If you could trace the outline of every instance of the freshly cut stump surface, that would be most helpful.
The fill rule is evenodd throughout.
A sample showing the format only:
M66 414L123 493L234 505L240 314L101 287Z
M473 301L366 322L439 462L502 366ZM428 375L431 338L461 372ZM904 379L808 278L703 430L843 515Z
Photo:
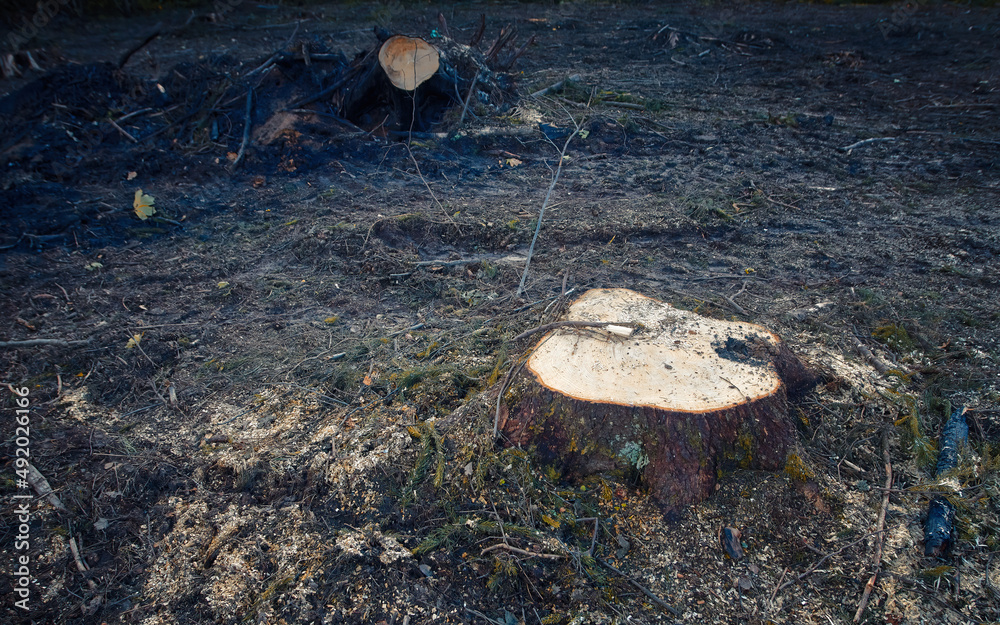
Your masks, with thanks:
M795 430L787 414L787 391L798 393L812 385L813 377L776 335L759 325L703 317L626 289L597 289L586 292L568 308L566 321L607 322L615 325L594 328L566 327L555 329L538 342L521 375L504 398L500 427L509 444L533 448L543 463L552 464L569 475L581 476L608 471L641 476L658 502L668 511L701 500L713 491L719 469L736 466L769 469L782 467Z
M431 45L422 39L400 35L394 35L386 40L380 48L378 58L381 66L394 86L407 91L412 91L436 73L440 65L440 56L438 51Z

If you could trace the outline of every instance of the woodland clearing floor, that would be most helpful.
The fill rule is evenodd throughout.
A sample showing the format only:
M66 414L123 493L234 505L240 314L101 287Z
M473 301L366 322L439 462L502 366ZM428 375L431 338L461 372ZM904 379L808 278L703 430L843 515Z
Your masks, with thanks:
M1000 427L1000 114L1000 9L946 4L915 8L753 3L673 3L666 5L475 3L452 6L312 5L302 8L241 5L212 22L203 15L140 49L121 72L94 63L117 59L156 23L185 24L187 11L130 18L57 19L39 35L41 55L57 73L1 83L0 179L0 339L86 341L85 345L8 345L0 348L0 383L30 390L30 460L54 488L65 511L40 498L32 506L30 612L3 604L9 623L747 623L851 623L882 543L881 571L862 623L983 623L1000 621L1000 457L996 448ZM703 314L752 321L775 330L824 380L792 409L800 441L784 472L727 471L714 497L666 520L637 485L609 476L572 481L490 442L496 381L528 347L511 339L554 316L563 289L624 286ZM508 21L536 41L515 65L516 105L502 111L479 110L449 137L393 141L318 118L291 122L267 144L256 134L235 174L227 168L243 134L243 100L237 81L278 50L300 50L302 42L351 55L372 45L372 25L429 37L441 10L455 38L466 40L485 13L488 42ZM959 508L955 549L942 561L922 557L928 494L947 487L933 478L934 442L952 406L967 405L972 439L950 491ZM265 128L281 95L319 92L322 70L296 61L262 74L254 125ZM523 298L515 297L532 233L559 154L538 124L564 129L580 123L544 219ZM14 419L9 419L3 498L17 495ZM739 528L746 556L734 562L719 545L722 527ZM137 189L154 196L160 222L138 220L131 203ZM0 547L13 564L18 526L5 513ZM549 98L527 96L574 73L581 78ZM880 531L886 449L894 477Z

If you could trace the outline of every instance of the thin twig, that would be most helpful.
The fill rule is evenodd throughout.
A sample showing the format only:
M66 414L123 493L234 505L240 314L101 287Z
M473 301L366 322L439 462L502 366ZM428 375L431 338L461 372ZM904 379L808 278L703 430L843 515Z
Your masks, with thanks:
M463 106L462 112L458 123L459 128L464 121L473 92L480 75L478 70L471 83L466 97Z
M75 537L71 537L69 543L70 549L79 572L86 574L89 570L89 569L81 558Z
M500 416L502 405L502 400L511 381L518 371L522 368L527 359L523 359L511 366L500 385L495 409L493 433L493 440L496 440L498 435Z
M682 613L666 602L640 583L601 558L595 558L596 561L605 567L619 575L629 582L657 604L668 611L675 616L680 617Z
M157 24L151 33L140 42L132 47L123 54L117 65L117 69L121 70L127 63L132 56L155 39L161 35L161 24Z
M246 73L243 77L245 79L257 73L263 72L271 67L275 62L284 52L279 51L271 55L263 64L252 70Z
M463 608L469 613L479 617L494 625L505 625L505 623L499 619L495 620L490 618L481 612L467 607Z
M592 537L592 541L587 553L588 556L593 556L596 543L597 537L599 533L599 517L594 517L593 519L595 523L594 530Z
M561 80L549 86L530 94L530 97L535 98L541 97L560 90L567 82L579 82L582 76L578 74L574 74L563 80Z
M0 348L15 348L30 347L48 345L64 347L89 344L91 339L83 340L44 339L29 339L31 340L13 341L0 341Z
M789 570L788 567L785 567L782 572L776 585L769 599L769 603L773 603L777 593L783 587L781 584Z
M460 227L453 217L452 217L438 199L436 195L421 171L418 163L410 147L409 142L404 144L404 145L416 169L418 175L428 191L435 203L441 211L448 219L455 228L457 233L461 236L462 232Z
M878 536L876 540L876 548L873 558L874 571L866 585L853 622L858 623L867 606L881 568L882 550L884 539L883 531L887 509L889 501L893 478L891 461L889 451L888 434L884 430L882 443L883 447L883 456L886 473L885 491L882 500L878 520Z
M134 143L138 143L138 140L132 135L122 128L115 120L109 119L109 123L125 137Z
M65 506L58 497L45 477L29 462L27 468L26 480L40 497L44 497L54 508L63 511L67 510Z
M296 109L316 101L330 94L344 86L349 80L353 79L355 72L352 71L330 86L313 95L301 100L295 102L288 106L288 109Z
M545 211L549 203L553 191L557 183L569 144L579 133L581 129L577 122L573 120L575 128L566 140L562 149L559 154L559 161L556 170L553 175L544 200L539 212L535 230L526 259L525 266L517 292L516 297L520 297L524 290L527 277L534 248L538 238L543 220Z
M771 596L772 601L778 592L800 581L814 572L828 559L861 542L868 539L873 534L866 534L858 539L841 547L838 549L825 555L809 567L802 573L795 578L783 584L780 583L784 577L783 573Z
M251 125L251 111L253 92L253 88L248 88L246 97L245 114L245 121L242 142L236 157L229 169L230 173L234 172L239 165L243 158L249 138Z
M638 329L640 324L633 322L595 322L570 320L568 321L559 321L545 324L524 332L512 339L516 341L553 329L564 327L584 328L591 327L602 327L615 326L628 327L634 329Z
M878 137L874 138L871 138L859 141L850 145L840 148L841 151L849 151L855 148L863 146L869 144L877 142L888 141L895 141L897 137Z
M496 544L482 549L480 555L484 555L489 552L498 549L503 549L515 553L529 557L536 557L550 559L561 559L566 556L557 554L539 553L518 548L505 543L498 543Z
M645 110L645 105L636 103L626 102L622 102L607 100L602 100L600 103L609 106L619 108L623 108L633 110Z

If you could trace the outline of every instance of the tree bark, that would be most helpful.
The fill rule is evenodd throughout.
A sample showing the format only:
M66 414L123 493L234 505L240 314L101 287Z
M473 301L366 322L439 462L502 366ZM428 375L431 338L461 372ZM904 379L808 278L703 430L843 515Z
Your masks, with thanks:
M787 396L812 386L814 378L775 334L758 325L705 318L625 289L597 289L589 291L569 307L568 321L618 322L606 328L557 328L538 342L523 371L504 398L499 427L508 444L532 448L543 463L551 464L572 477L609 471L640 478L660 505L669 511L700 500L713 492L719 470L731 467L779 469L794 438L794 426L787 414Z

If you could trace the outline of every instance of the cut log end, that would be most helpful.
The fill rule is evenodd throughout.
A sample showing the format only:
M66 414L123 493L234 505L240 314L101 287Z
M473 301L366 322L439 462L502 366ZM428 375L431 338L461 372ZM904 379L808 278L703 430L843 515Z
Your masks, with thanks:
M378 56L379 62L387 77L394 86L405 91L412 91L427 80L437 72L440 66L440 55L435 47L420 38L395 35L387 39L380 47Z
M754 324L715 320L684 311L626 289L590 290L568 308L567 320L610 322L617 328L639 328L630 335L608 328L561 328L543 337L528 360L526 370L505 398L505 415L500 427L510 444L533 447L542 460L576 476L621 469L641 476L657 500L667 509L697 501L712 493L718 470L729 464L771 469L781 467L795 430L787 416L785 375L799 388L810 378L800 363L772 332Z

